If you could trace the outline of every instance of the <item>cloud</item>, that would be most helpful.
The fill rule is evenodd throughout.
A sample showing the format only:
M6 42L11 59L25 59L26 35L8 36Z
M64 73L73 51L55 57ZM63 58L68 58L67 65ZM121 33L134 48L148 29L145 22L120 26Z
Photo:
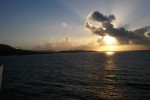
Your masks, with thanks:
M38 45L32 49L36 50L55 50L53 51L67 50L72 49L74 46L72 42L70 41L69 37L66 37L66 38L59 40L57 40L45 43L41 45Z
M101 22L110 22L114 20L115 20L115 16L113 15L105 16L97 11L93 12L92 12L88 15L87 19L89 19Z
M62 26L64 27L68 27L68 24L66 22L62 22Z
M145 32L144 35L149 38L150 38L150 32Z
M69 50L95 50L95 49L97 46L96 42L91 41L87 42L79 41L72 41L69 37L65 37L67 38L57 40L53 40L53 41L38 45L32 48L34 50L52 50L56 51Z
M117 27L116 29L112 23L115 19L116 19L114 15L107 15L109 16L104 15L97 11L94 12L91 12L87 17L87 21L85 23L85 27L90 30L93 34L96 34L100 36L105 36L107 34L111 36L115 37L121 42L119 43L126 44L131 44L129 43L138 44L150 44L150 26L147 26L142 28L136 29L132 31L130 30L126 30L126 29L122 27ZM93 22L98 22L99 24L99 26L94 25L94 24L90 22L92 21Z

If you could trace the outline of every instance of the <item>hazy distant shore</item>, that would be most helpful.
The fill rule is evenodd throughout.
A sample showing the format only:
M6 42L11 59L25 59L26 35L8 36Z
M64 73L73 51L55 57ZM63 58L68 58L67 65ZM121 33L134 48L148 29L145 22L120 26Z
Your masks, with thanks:
M87 52L98 52L98 51L90 50L69 50L59 51L45 50L29 50L17 49L8 45L2 44L0 44L0 56L6 56L21 55L27 55L42 54L47 54L62 53L72 53ZM114 52L123 52L121 51L111 51ZM107 51L99 51L100 52L109 52ZM140 51L138 50L130 50L133 51ZM144 51L150 51L148 50L141 50Z
M0 44L0 56L5 56L12 55L10 56L15 55L26 55L41 54L46 54L61 53L69 53L84 52L95 52L97 51L83 50L72 50L60 51L56 51L48 50L50 51L46 50L41 50L43 51L37 50L29 50L17 49L8 45L2 44Z

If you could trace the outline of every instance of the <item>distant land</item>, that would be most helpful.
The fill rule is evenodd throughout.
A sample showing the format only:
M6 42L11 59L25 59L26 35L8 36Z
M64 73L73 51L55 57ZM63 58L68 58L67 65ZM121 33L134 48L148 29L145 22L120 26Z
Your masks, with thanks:
M46 54L61 53L78 53L82 52L80 53L85 52L101 52L99 51L85 50L71 50L59 51L45 50L29 50L17 49L11 46L4 44L0 44L0 56L6 56L21 55L26 55L41 54ZM129 50L132 51L150 51L150 50ZM122 51L111 51L114 52L124 52ZM106 51L100 51L103 52L108 52Z
M17 49L8 45L4 44L0 44L0 56L14 55L25 55L38 54L47 54L56 53L53 51L35 51L29 50Z
M40 54L46 54L61 53L69 53L84 52L96 52L94 51L80 50L75 50L61 51L55 52L57 51L45 50L40 51L38 50L29 50L17 49L11 46L4 44L0 44L0 56L16 55L25 55Z

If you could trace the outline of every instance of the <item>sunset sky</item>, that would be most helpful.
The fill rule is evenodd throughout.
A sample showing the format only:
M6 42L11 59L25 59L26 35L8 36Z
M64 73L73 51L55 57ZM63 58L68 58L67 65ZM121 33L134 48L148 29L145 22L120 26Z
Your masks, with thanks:
M150 49L150 8L149 3L150 5L150 0L0 0L0 44L7 44L18 48L31 49L48 50L53 49L51 50L80 49L96 49L101 51L109 49L113 50L117 50L136 49ZM115 45L111 45L107 48L105 48L106 44L101 41L99 41L102 37L101 33L95 33L91 27L98 25L102 23L106 23L106 22L113 25L113 29L118 32L122 32L120 28L121 26L126 31L122 33L111 33L109 28L105 33L109 31L111 36L114 36L117 42ZM102 15L107 19L99 20L99 15L103 14ZM110 19L108 15L113 15L116 19ZM130 36L131 30L135 35Z

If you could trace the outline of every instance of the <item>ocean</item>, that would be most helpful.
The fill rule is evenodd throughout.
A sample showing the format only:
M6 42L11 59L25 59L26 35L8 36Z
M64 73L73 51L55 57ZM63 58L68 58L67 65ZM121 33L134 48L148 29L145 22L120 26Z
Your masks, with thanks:
M3 64L4 68L3 73L3 77L2 88L0 96L1 100L150 100L150 51L128 51L124 52L93 52L71 53L61 53L49 54L33 55L11 56L0 56L0 64Z

